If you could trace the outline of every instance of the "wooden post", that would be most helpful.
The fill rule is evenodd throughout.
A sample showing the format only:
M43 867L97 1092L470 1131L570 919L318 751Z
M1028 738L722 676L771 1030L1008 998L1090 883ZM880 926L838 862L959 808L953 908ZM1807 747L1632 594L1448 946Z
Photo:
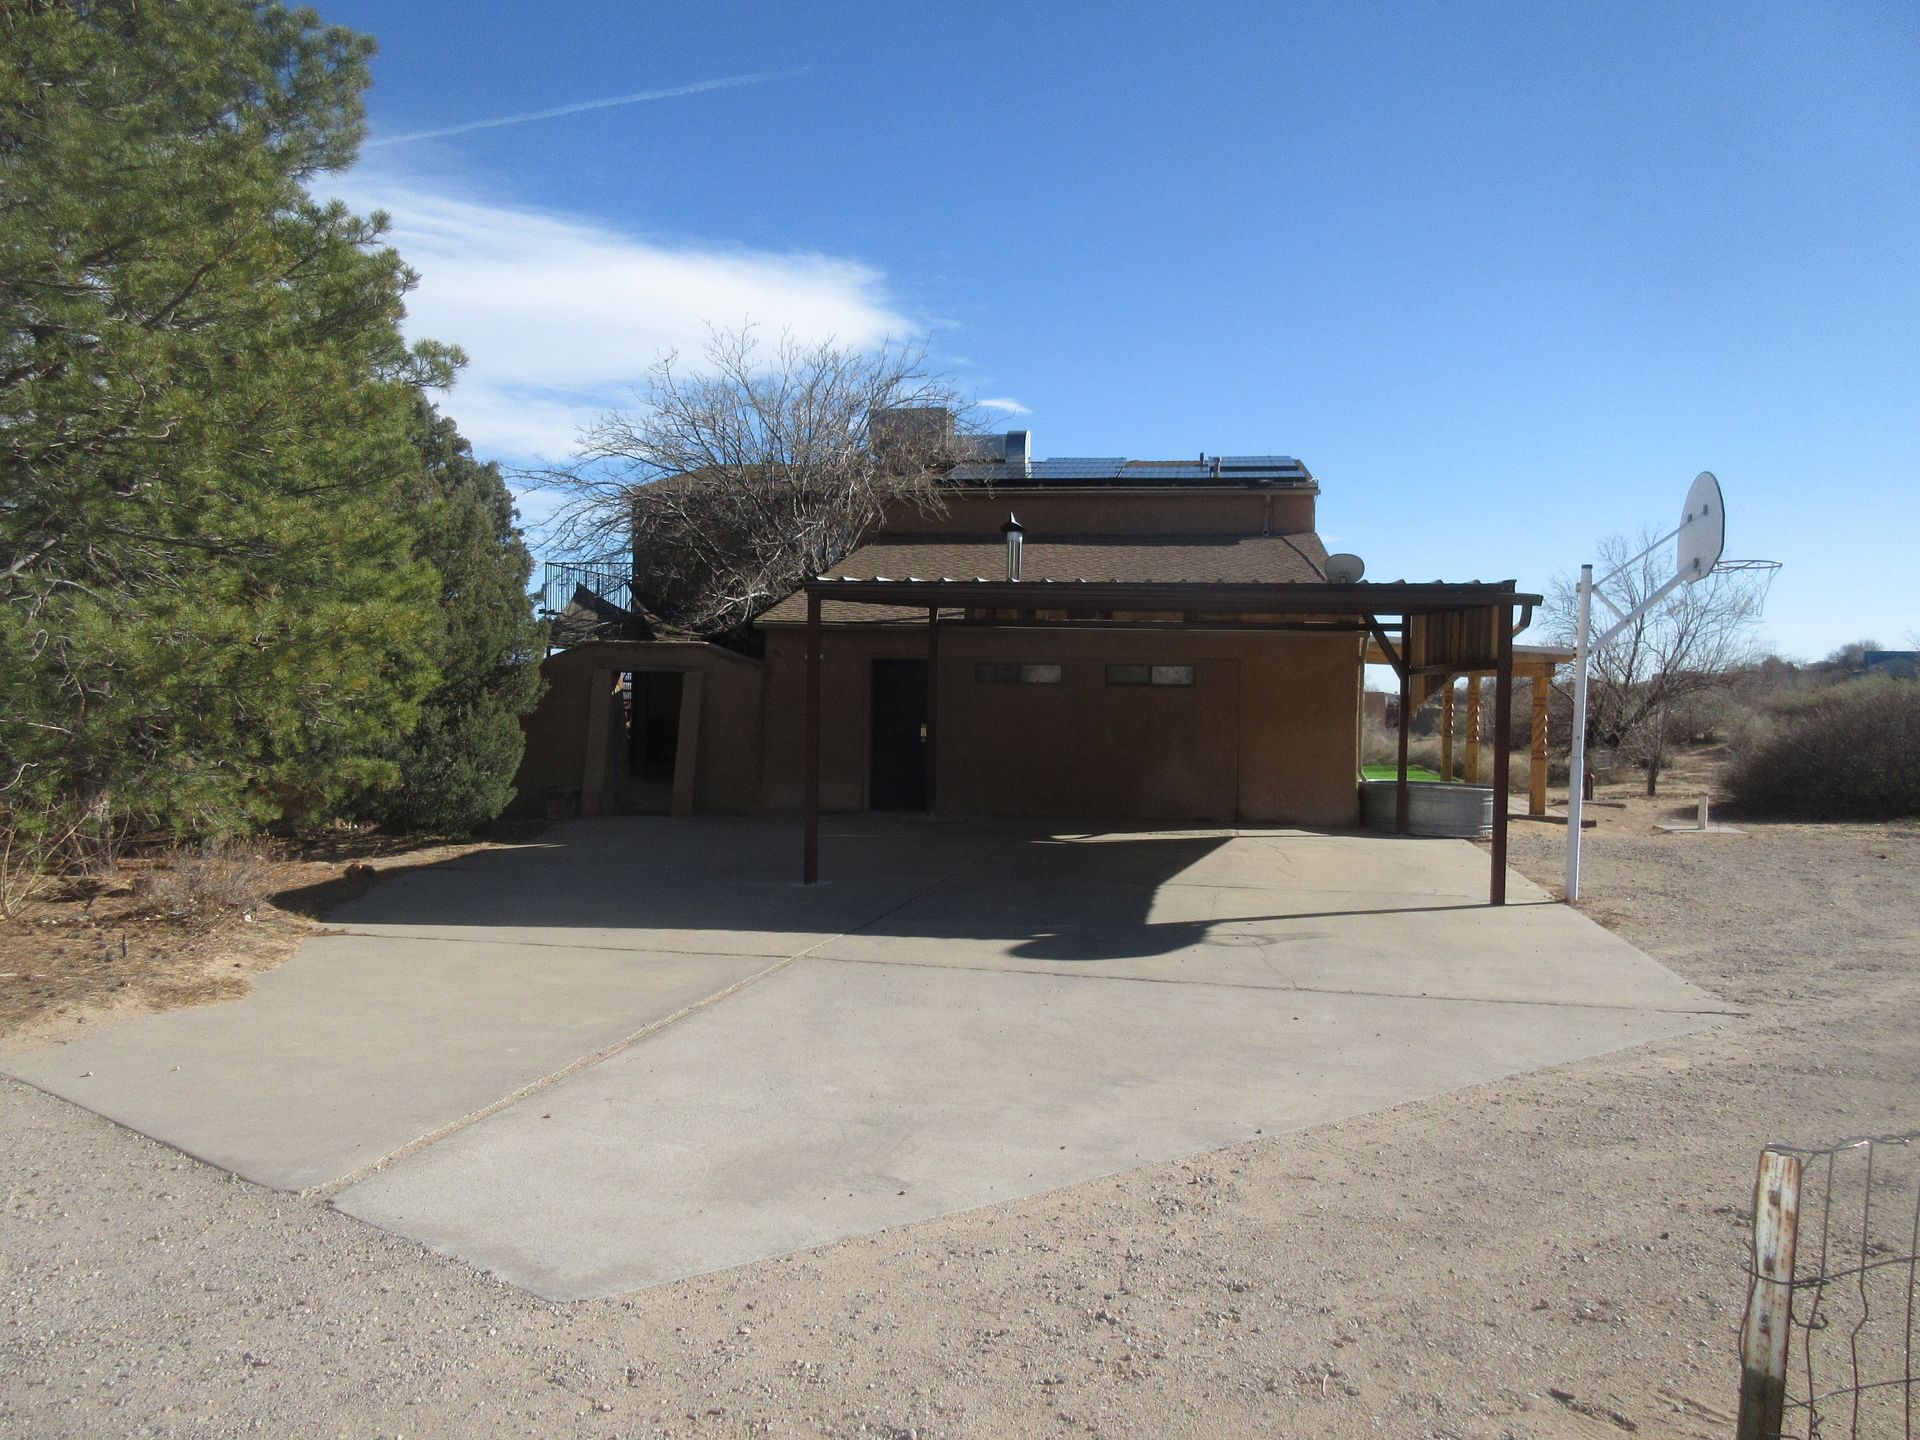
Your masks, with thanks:
M1409 814L1408 764L1411 711L1411 666L1403 663L1399 675L1400 683L1398 709L1397 770L1395 808L1395 833L1404 835L1408 832Z
M817 593L808 591L806 681L803 873L803 884L812 885L818 881L818 835L820 772L820 683L821 645L820 600Z
M1766 1150L1759 1159L1755 1188L1750 1291L1740 1339L1742 1372L1736 1440L1777 1440L1783 1423L1793 1280L1796 1256L1801 1164L1797 1157Z
M614 730L614 719L619 703L620 672L596 668L591 673L586 743L581 784L581 815L599 816L612 812L612 787L610 757L619 740Z
M1481 675L1468 674L1467 681L1465 728L1466 762L1466 781L1470 784L1480 784L1480 741Z
M1513 663L1512 607L1504 605L1495 609L1494 617L1499 629L1497 639L1498 667L1496 673L1494 704L1494 775L1493 788L1490 905L1505 905L1508 838L1508 804L1507 777L1510 766Z
M1453 677L1449 676L1443 694L1441 712L1442 716L1441 733L1441 772L1443 780L1451 782L1454 778L1455 685Z
M1530 699L1529 816L1544 817L1547 807L1548 735L1548 705L1549 685L1543 668L1535 670L1529 677Z
M938 627L938 606L928 609L926 754L927 776L927 813L934 814L936 809L938 716L939 634Z

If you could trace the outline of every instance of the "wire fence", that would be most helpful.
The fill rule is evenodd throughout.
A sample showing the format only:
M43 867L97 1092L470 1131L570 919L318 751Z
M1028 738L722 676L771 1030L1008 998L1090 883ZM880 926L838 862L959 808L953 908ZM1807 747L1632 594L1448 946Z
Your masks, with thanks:
M1753 1261L1742 1344L1741 1440L1836 1440L1840 1437L1920 1437L1920 1388L1916 1387L1915 1344L1920 1302L1920 1132L1851 1139L1826 1147L1769 1146L1761 1157L1755 1192Z

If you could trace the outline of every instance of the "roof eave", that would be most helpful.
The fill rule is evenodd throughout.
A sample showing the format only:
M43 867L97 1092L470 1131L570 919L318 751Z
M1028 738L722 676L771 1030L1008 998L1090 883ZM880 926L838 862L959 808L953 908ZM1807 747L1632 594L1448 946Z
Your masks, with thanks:
M1110 611L1169 614L1368 615L1441 613L1498 606L1538 607L1543 597L1517 591L1517 582L1413 582L1299 583L926 580L917 578L851 579L825 577L806 582L800 592L825 600L900 607L1087 612ZM762 624L791 624L800 622L763 618Z

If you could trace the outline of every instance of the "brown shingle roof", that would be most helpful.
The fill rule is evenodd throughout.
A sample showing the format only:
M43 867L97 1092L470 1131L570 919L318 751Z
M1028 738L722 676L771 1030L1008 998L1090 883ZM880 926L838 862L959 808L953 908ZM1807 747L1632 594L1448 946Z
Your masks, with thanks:
M1327 552L1316 534L1304 532L1288 535L1181 536L1155 540L1135 535L1026 538L1022 562L1022 580L1269 583L1312 583L1321 581ZM835 578L1005 579L1007 550L1002 536L891 537L862 546L828 571ZM839 624L923 622L920 614L892 607L827 600L822 609L823 622ZM761 615L760 623L774 625L805 623L806 598L797 591Z

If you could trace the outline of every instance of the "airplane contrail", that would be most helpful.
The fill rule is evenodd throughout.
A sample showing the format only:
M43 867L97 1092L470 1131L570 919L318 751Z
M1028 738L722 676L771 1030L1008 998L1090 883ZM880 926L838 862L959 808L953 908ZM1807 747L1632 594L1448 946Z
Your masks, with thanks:
M445 127L367 140L363 148L368 149L421 140L447 137L483 130L566 116L594 110L683 97L721 89L742 87L809 74L807 67L793 70L752 74L701 81L675 87L571 104L539 111L486 119Z

